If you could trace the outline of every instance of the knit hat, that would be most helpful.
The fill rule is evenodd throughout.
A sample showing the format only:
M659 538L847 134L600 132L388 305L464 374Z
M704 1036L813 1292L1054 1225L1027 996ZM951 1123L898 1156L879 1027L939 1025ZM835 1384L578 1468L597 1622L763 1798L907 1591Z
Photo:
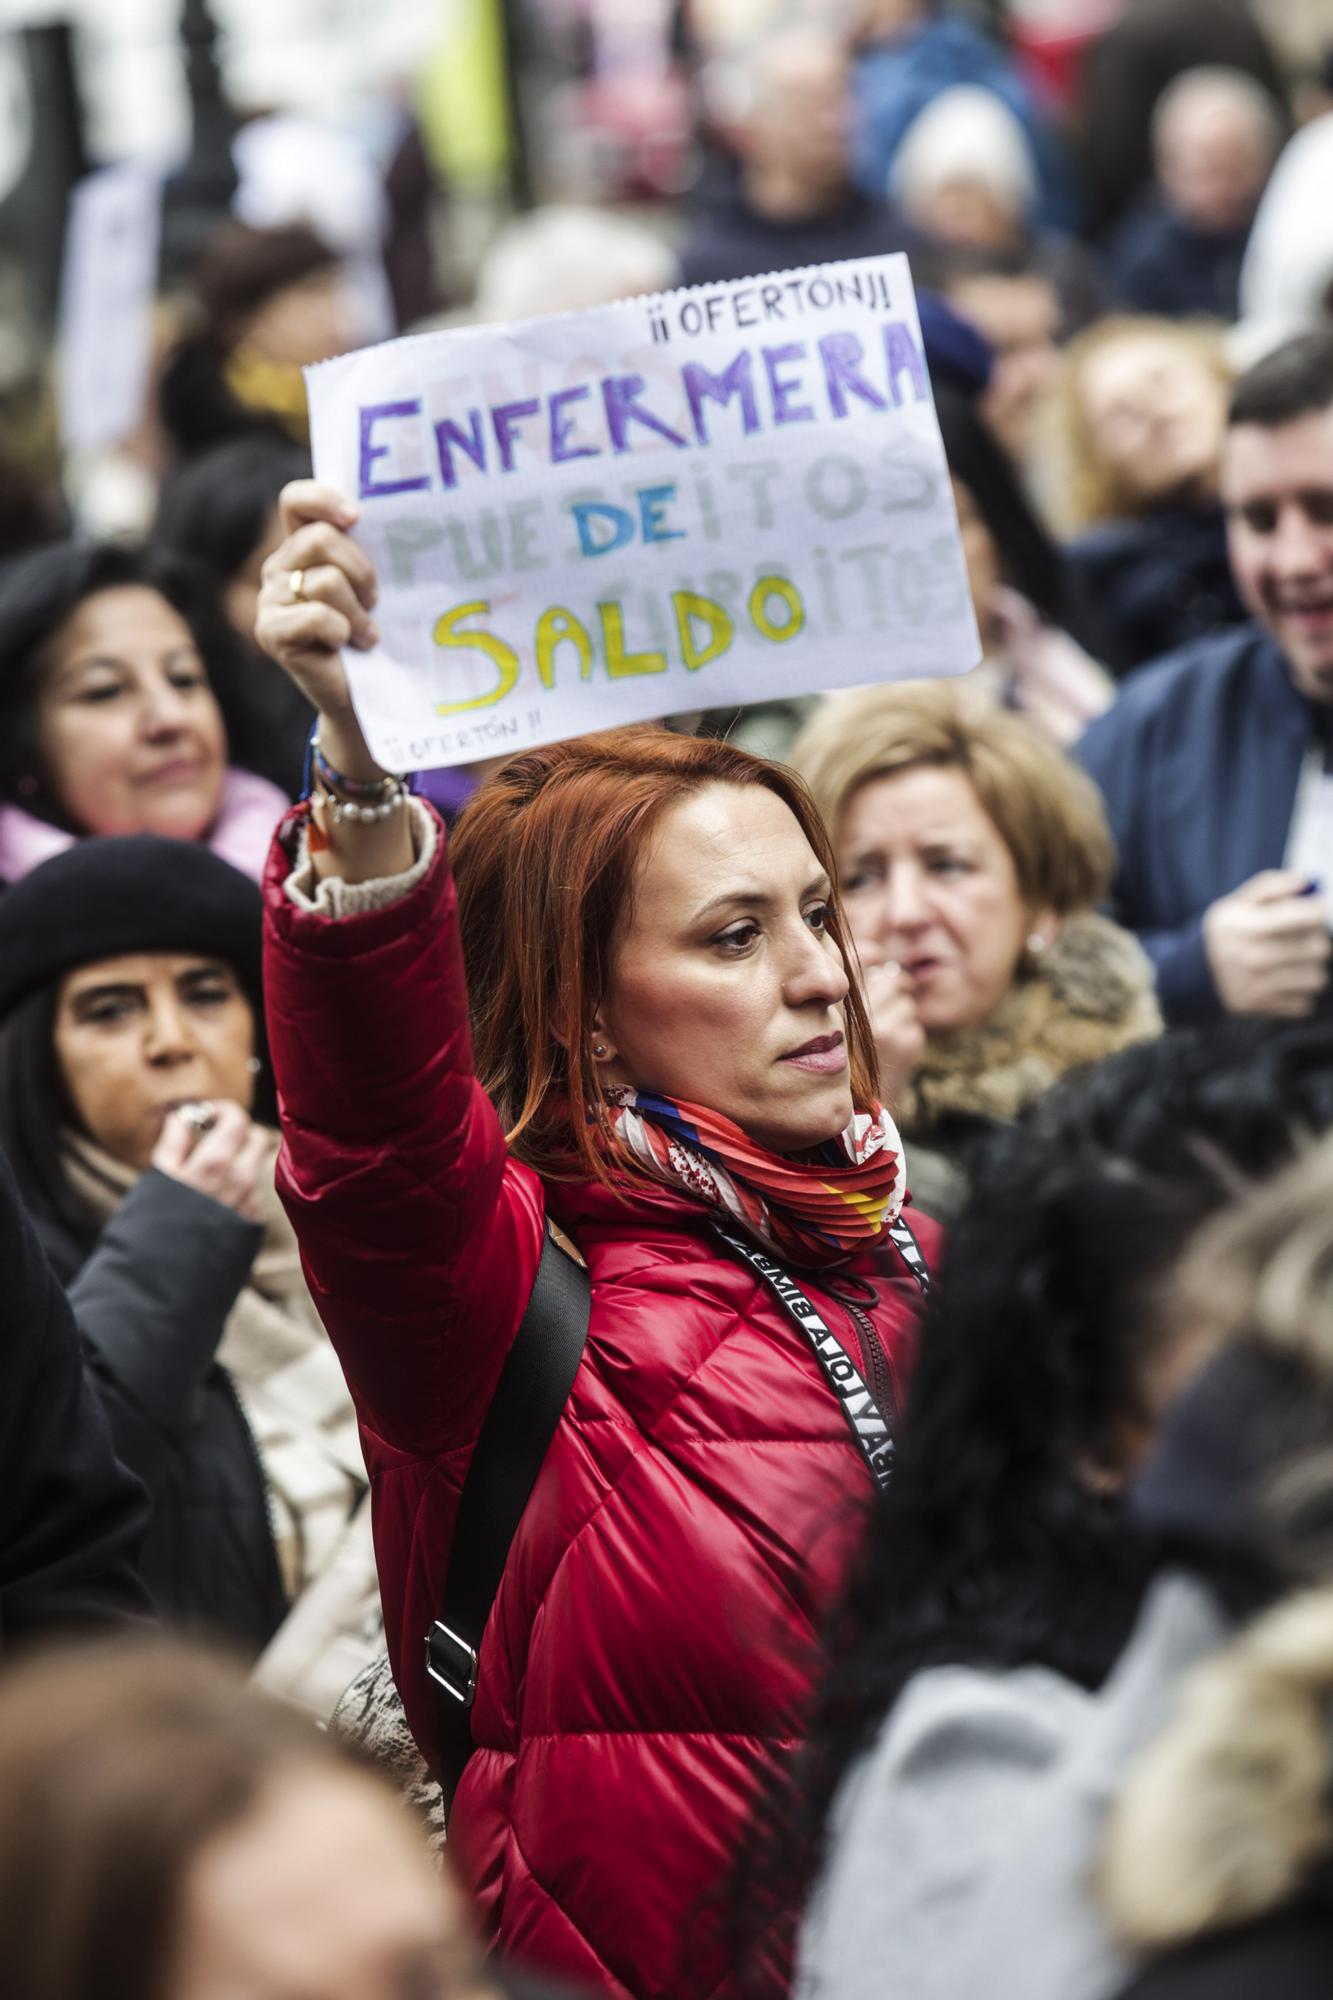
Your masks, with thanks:
M892 161L888 194L910 220L919 204L955 180L977 181L1020 216L1027 217L1037 199L1039 183L1030 141L1018 116L996 93L980 85L955 85L937 94L909 125Z
M193 953L228 964L238 976L258 1018L262 1019L261 942L262 900L257 885L204 846L147 835L83 840L38 867L0 895L0 1017L6 1016L20 1000L78 967L137 951Z

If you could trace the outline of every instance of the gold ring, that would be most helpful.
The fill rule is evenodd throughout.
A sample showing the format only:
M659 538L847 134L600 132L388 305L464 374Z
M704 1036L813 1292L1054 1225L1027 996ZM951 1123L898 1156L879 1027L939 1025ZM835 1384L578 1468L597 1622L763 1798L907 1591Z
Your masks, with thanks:
M291 602L305 602L304 580L305 572L302 567L289 572L289 586L291 594Z

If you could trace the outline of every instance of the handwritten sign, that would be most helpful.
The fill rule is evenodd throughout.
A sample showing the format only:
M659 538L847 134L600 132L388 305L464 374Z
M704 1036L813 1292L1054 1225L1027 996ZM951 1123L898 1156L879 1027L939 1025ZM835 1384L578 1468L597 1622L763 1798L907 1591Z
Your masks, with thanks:
M643 298L509 326L425 334L345 356L308 370L315 470L360 506L357 534L380 576L379 646L346 654L354 702L374 753L389 769L447 766L628 722L872 681L966 672L981 654L906 258L891 256Z
M65 242L57 346L57 384L62 443L67 452L90 452L122 442L142 421L148 398L161 224L162 178L154 169L129 162L99 171L82 180L71 195Z

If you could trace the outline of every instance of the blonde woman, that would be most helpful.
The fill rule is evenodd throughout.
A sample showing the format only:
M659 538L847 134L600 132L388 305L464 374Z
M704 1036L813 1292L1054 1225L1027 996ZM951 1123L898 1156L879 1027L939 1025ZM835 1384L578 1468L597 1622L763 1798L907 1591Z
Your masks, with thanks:
M792 747L792 761L814 793L834 843L845 905L862 972L879 1056L879 1089L911 1142L914 1198L929 1213L946 1217L960 1200L971 1147L994 1124L1014 1119L1067 1071L1158 1033L1160 1024L1149 963L1133 938L1094 912L1108 888L1114 857L1100 802L1087 777L1033 723L987 706L966 682L936 682L864 689L830 698Z
M1048 414L1047 439L1051 458L1062 470L1053 510L1072 539L1068 553L1077 587L1102 619L1102 658L1122 675L1190 640L1244 618L1230 573L1216 484L1230 379L1219 332L1151 317L1118 316L1105 319L1069 345Z

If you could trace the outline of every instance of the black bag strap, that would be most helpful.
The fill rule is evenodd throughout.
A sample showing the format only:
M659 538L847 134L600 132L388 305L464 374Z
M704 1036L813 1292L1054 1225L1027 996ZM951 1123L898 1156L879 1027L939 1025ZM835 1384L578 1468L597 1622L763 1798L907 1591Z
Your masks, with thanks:
M439 1755L436 1770L448 1814L460 1775L473 1750L471 1718L480 1643L517 1527L567 1400L586 1343L591 1295L588 1272L547 1233L533 1288L471 1458L460 1501L441 1614L426 1636L426 1669L435 1691Z

